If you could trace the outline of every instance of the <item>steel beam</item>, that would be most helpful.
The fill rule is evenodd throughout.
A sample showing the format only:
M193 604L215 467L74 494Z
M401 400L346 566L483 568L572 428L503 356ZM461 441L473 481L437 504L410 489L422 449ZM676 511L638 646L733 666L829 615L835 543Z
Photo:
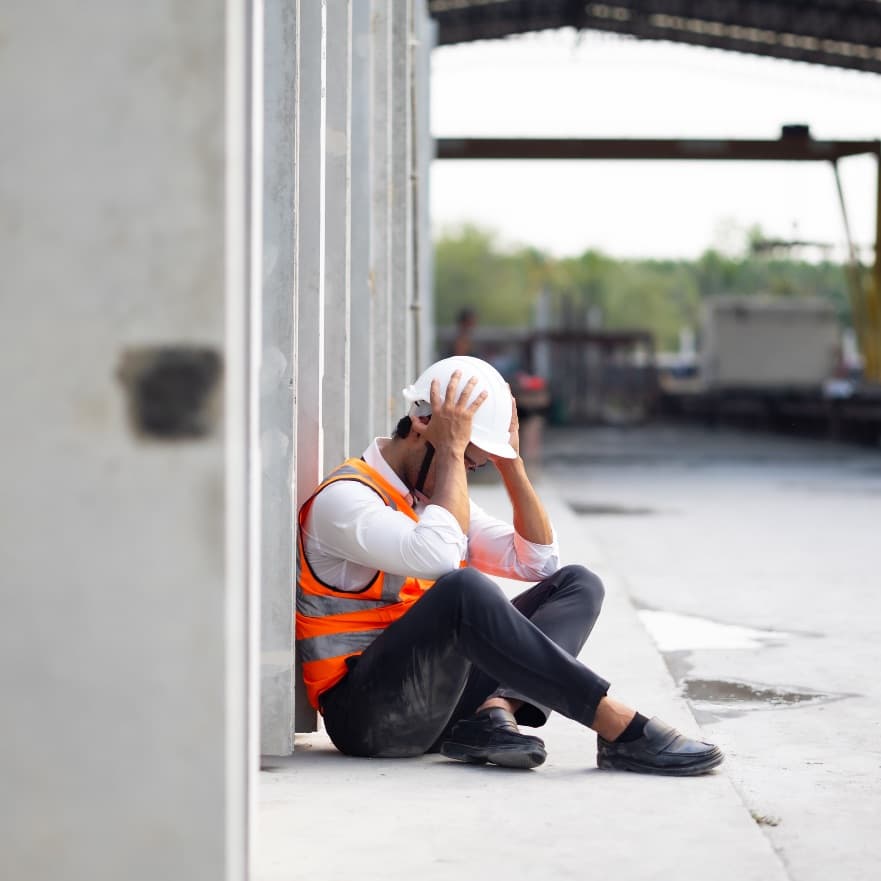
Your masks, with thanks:
M441 138L436 141L438 159L582 160L697 160L834 161L844 157L869 153L877 154L881 146L881 141L820 141L801 136L786 136L776 140L744 140L722 139L715 140L653 139L505 138Z

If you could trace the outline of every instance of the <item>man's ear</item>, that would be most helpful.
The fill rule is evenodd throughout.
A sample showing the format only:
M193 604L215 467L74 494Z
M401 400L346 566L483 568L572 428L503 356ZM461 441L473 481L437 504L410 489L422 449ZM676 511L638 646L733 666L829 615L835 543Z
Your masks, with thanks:
M411 430L421 436L426 430L429 424L431 417L429 416L414 416L411 420Z

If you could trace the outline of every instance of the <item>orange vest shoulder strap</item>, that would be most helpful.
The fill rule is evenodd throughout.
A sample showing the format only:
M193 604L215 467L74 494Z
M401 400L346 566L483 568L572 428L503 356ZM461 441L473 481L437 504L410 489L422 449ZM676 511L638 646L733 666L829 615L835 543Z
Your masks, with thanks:
M374 469L361 459L350 458L332 471L300 508L299 520L302 524L318 493L331 484L343 480L354 480L368 486L380 495L385 503L394 509L399 511L416 521L418 517L405 497Z

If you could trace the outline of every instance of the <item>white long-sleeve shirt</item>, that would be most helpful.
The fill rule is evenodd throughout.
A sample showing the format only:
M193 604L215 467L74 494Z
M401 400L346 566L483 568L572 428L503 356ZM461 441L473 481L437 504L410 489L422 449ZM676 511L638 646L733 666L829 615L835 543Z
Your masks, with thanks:
M382 449L391 438L377 438L363 454L364 461L409 500L419 518L417 522L387 506L374 491L360 482L347 480L335 482L321 491L315 499L303 527L304 550L312 569L320 580L341 590L358 590L368 584L378 570L399 575L435 579L458 568L461 560L487 574L528 581L545 579L559 569L559 550L555 532L551 545L535 544L519 536L511 525L492 517L471 501L468 534L463 533L455 517L446 509L421 496L415 498L382 456Z

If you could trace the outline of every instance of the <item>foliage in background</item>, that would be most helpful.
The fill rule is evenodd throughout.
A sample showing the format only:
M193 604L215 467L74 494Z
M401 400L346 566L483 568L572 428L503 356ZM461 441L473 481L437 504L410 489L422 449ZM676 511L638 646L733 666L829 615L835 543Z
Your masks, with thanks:
M676 349L681 327L697 327L701 298L715 295L764 293L791 296L821 296L833 302L844 325L850 323L846 277L842 266L830 262L810 263L805 261L753 256L727 256L709 249L698 260L619 260L589 249L579 256L557 259L531 247L503 248L491 232L467 225L442 235L435 244L435 293L437 325L452 325L460 308L475 307L482 325L518 327L531 326L538 291L549 290L559 306L565 301L572 321L590 320L592 325L609 329L644 328L654 332L660 349Z

